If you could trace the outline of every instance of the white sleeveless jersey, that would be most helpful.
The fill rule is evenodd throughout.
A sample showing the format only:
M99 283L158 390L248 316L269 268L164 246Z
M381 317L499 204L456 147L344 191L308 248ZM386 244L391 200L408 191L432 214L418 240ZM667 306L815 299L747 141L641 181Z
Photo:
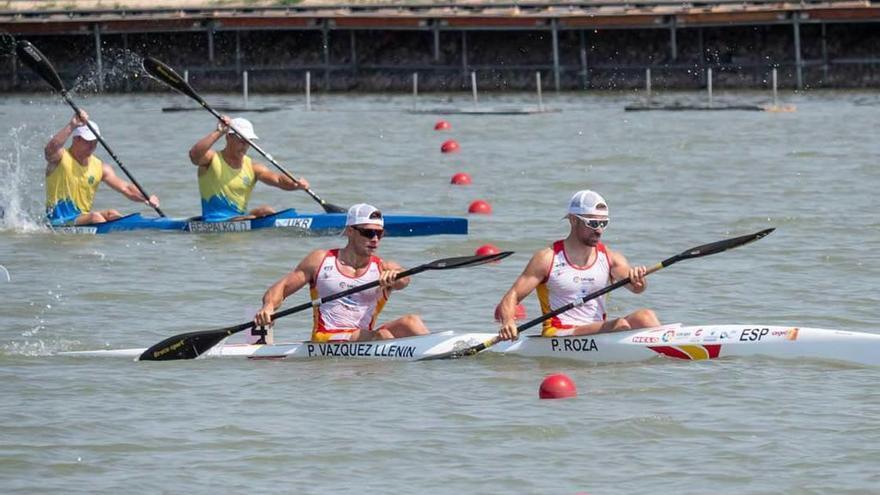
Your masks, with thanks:
M313 332L333 332L338 331L342 334L356 330L371 330L375 321L386 300L386 293L380 286L325 303L314 309L314 321ZM382 259L372 255L369 266L364 274L358 277L350 277L341 272L338 265L338 248L328 251L320 265L314 280L311 281L310 288L312 300L323 298L354 287L378 280ZM346 338L340 334L341 339Z
M566 257L563 240L553 243L553 257L550 271L536 289L542 312L546 313L577 300L590 293L604 288L611 281L610 268L610 260L605 246L601 243L596 244L597 256L592 264L584 267L573 265ZM545 335L565 335L560 330L572 329L578 326L606 319L605 296L603 295L545 321L543 325Z

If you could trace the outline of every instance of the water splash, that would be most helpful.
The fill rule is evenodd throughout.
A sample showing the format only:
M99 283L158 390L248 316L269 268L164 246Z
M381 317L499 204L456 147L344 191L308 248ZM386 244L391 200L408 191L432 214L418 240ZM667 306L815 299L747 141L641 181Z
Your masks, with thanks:
M127 85L139 79L143 72L143 58L138 54L127 49L115 48L104 48L102 52L102 70L99 74L96 62L91 62L86 66L85 71L76 78L73 84L72 91L80 94L87 93L98 93L103 86L103 91L126 89Z
M26 137L32 132L26 124L10 129L7 134L10 138L0 141L0 177L4 177L5 184L0 189L0 230L9 229L20 232L32 232L46 230L42 221L41 193L43 185L39 180L44 176L40 166L31 165L40 162L29 158L35 155L28 143L35 142L36 138Z
M8 57L13 55L15 48L16 40L12 35L5 31L0 31L0 57Z

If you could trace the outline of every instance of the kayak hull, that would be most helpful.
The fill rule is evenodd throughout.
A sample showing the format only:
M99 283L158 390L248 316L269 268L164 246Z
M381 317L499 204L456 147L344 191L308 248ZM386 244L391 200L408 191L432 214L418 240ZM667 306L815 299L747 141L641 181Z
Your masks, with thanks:
M732 324L726 325L692 326L668 325L656 328L589 336L554 338L526 337L501 349L505 353L529 357L564 358L594 363L631 362L643 361L662 356L682 360L704 360L721 358L762 356L783 359L820 359L876 366L880 364L880 335L856 332L811 328Z
M618 363L641 362L664 358L691 360L760 356L783 359L814 359L880 367L880 335L827 329L757 325L729 325L683 326L676 324L654 328L576 337L523 337L515 342L503 342L489 348L486 352L532 358L558 358L590 363ZM491 340L495 333L456 333L448 331L423 336L383 341L321 344L310 342L298 342L268 345L224 344L216 346L202 357L245 357L253 359L366 359L412 361ZM137 358L145 349L124 349L60 353L66 355Z
M187 218L145 217L139 213L131 214L110 222L88 225L51 227L57 233L94 235L139 230L153 230L178 231L196 233L215 233L238 232L266 229L282 229L308 235L332 235L341 232L345 225L346 214L314 213L299 213L292 208L271 215L250 220L219 222L203 222L199 217ZM398 237L436 235L445 234L467 235L468 231L468 219L456 217L406 215L386 215L384 219L386 235Z

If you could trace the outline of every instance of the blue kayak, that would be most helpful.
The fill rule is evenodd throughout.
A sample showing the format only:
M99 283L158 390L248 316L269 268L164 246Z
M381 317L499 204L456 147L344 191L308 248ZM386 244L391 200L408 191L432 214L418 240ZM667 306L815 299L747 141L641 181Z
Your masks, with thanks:
M139 230L161 230L206 233L241 232L251 230L277 228L291 230L310 235L329 235L342 232L345 222L346 214L312 213L301 214L291 207L272 215L249 220L218 222L205 222L199 217L186 218L144 217L139 213L131 214L115 220L99 224L51 227L55 232L77 234L103 234L117 232ZM388 236L420 236L446 234L468 234L468 219L459 217L401 215L384 215L385 229Z

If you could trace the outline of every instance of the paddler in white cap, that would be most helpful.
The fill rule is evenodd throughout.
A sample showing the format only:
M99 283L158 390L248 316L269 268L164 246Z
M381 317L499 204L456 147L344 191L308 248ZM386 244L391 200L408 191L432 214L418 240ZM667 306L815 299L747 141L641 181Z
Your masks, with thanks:
M118 177L110 166L94 155L98 143L97 136L86 126L87 114L84 110L76 116L53 136L44 149L45 158L47 162L46 172L46 216L52 226L94 224L117 219L123 216L116 210L91 211L98 185L103 182L132 201L143 202L155 207L159 206L159 199L153 194L147 201L136 186ZM88 121L99 135L100 129L94 121ZM68 149L63 146L71 136L73 141Z
M275 214L275 209L266 205L248 211L248 205L251 193L257 181L281 189L291 191L310 188L308 181L301 177L294 181L283 174L270 171L265 165L253 162L247 154L250 144L239 136L233 128L238 130L242 136L252 141L259 139L251 122L243 118L232 119L227 116L222 116L223 121L211 132L201 139L191 148L189 155L191 162L198 167L198 179L202 210L202 220L210 222L250 219ZM218 152L211 147L225 134L226 138L225 148Z
M271 316L288 296L309 285L313 300L327 297L342 291L378 280L381 286L325 303L315 308L311 341L318 342L366 341L430 334L419 315L409 314L378 326L376 320L393 290L402 290L410 284L410 277L394 280L402 269L398 264L378 257L376 252L384 235L384 220L381 212L373 206L363 203L354 205L349 209L343 234L348 240L343 248L312 251L290 272L268 289L263 296L263 306L255 316L254 321L257 326L271 326Z
M615 281L629 277L632 281L626 287L634 293L642 293L646 288L646 266L632 267L623 255L606 247L600 240L609 223L609 208L602 196L592 190L580 190L571 197L566 216L571 228L568 236L535 253L524 270L500 302L501 327L498 336L505 340L515 340L517 336L515 317L515 307L536 288L542 312L547 313L601 289ZM660 326L660 321L651 309L640 309L621 318L607 319L604 295L544 321L542 336L547 337L590 334Z

